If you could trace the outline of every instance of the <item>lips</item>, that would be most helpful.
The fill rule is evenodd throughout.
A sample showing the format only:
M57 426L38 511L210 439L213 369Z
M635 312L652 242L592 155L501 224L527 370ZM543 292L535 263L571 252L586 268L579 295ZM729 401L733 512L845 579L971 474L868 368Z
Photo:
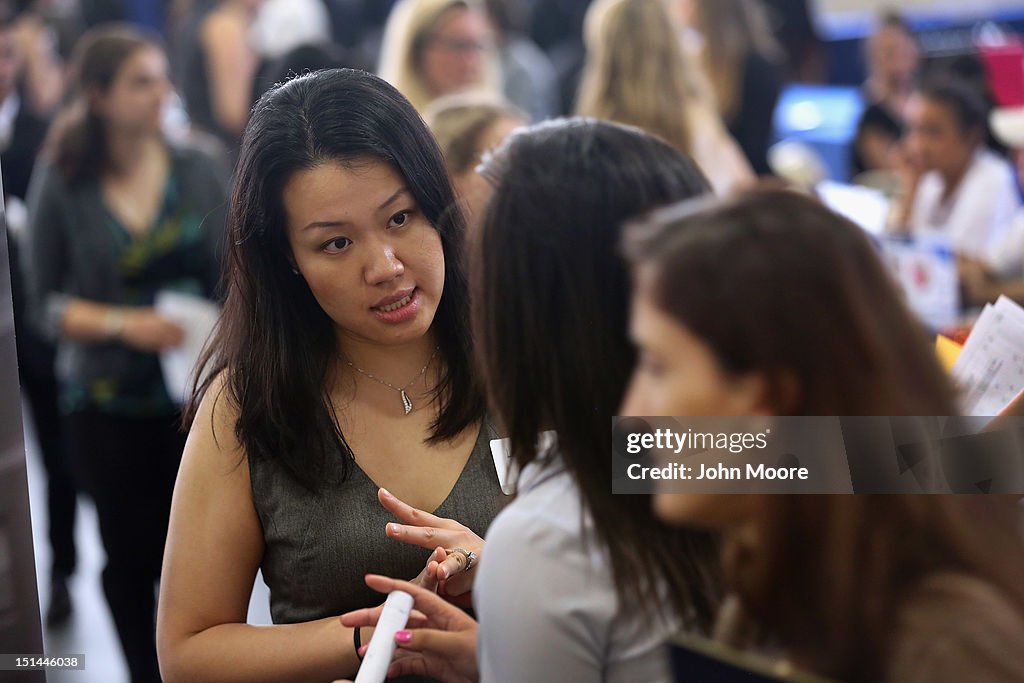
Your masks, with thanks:
M412 299L412 295L411 294L404 297L398 301L384 306L376 307L381 311L386 313L395 311L410 303Z
M416 318L420 309L420 290L415 287L401 291L382 300L370 309L372 313L379 321L388 324L406 323Z
M395 310L403 306L408 304L414 294L415 288L413 287L398 292L382 299L372 306L373 309L388 312Z

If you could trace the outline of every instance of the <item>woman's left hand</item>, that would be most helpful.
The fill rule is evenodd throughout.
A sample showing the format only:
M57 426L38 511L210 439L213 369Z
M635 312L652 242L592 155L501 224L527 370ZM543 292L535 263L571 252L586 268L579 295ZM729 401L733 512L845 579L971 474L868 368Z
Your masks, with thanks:
M460 606L468 607L471 603L470 593L476 566L482 555L485 542L469 528L453 520L439 517L415 508L398 499L382 487L378 493L379 502L398 519L400 523L389 523L386 527L386 536L399 541L431 550L441 547L447 551L446 557L432 567L434 557L429 561L425 571L433 570L439 586L438 592ZM466 570L467 556L461 552L452 552L455 548L473 552L477 557L472 567Z
M414 598L414 608L406 628L396 634L396 655L388 671L388 677L411 675L426 676L448 683L470 683L479 680L476 658L477 622L457 607L417 585L377 575L366 575L367 586L381 593L387 594L395 590L405 591ZM384 606L350 612L341 616L341 624L353 628L376 626ZM368 647L365 643L358 654L363 655Z
M964 297L969 303L974 304L986 303L990 298L994 279L985 263L979 259L961 255L957 257L958 275L963 291Z
M439 581L437 577L437 569L438 565L446 560L447 554L443 548L439 547L430 555L424 569L410 582L435 593L439 588Z

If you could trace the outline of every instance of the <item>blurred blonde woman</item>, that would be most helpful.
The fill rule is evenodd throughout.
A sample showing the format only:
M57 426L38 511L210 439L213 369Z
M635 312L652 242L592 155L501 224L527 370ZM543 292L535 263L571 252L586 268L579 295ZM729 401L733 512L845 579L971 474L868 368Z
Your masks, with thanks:
M577 104L577 114L633 125L659 136L691 156L706 176L716 194L725 194L753 179L752 170L718 115L710 88L699 67L684 51L663 0L596 0L588 9L584 28L587 56Z
M772 136L772 117L785 79L784 56L772 33L768 17L761 0L672 0L677 17L697 40L693 41L697 57L711 84L720 115L757 174L768 174L767 152Z
M501 75L495 47L493 30L480 0L400 0L389 15L383 38L378 74L398 89L421 113L434 100L444 95L469 90L480 90L497 94L501 92Z
M437 140L454 187L471 226L482 213L493 189L489 183L475 171L485 154L497 148L512 131L529 123L526 113L501 98L487 93L470 92L448 95L437 100L424 112L425 121Z

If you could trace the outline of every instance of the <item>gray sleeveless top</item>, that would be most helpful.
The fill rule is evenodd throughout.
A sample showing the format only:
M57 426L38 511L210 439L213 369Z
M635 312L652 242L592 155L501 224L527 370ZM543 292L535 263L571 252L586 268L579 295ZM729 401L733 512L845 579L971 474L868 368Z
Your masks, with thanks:
M314 494L297 482L279 462L249 457L253 499L263 530L265 549L261 567L265 581L270 590L271 615L275 624L307 622L381 604L385 597L368 588L363 579L368 572L409 580L420 573L431 551L387 538L384 525L395 520L377 501L377 485L351 460L346 480ZM501 491L489 443L498 437L490 423L484 421L469 459L449 495L433 514L456 520L482 537L507 499Z

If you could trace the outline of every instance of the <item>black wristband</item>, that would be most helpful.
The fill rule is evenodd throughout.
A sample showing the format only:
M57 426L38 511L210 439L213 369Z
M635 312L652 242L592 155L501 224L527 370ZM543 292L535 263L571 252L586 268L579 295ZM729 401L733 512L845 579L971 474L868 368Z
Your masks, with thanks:
M364 657L359 651L362 647L360 631L360 627L355 627L353 630L353 640L356 654L359 661L363 661Z

